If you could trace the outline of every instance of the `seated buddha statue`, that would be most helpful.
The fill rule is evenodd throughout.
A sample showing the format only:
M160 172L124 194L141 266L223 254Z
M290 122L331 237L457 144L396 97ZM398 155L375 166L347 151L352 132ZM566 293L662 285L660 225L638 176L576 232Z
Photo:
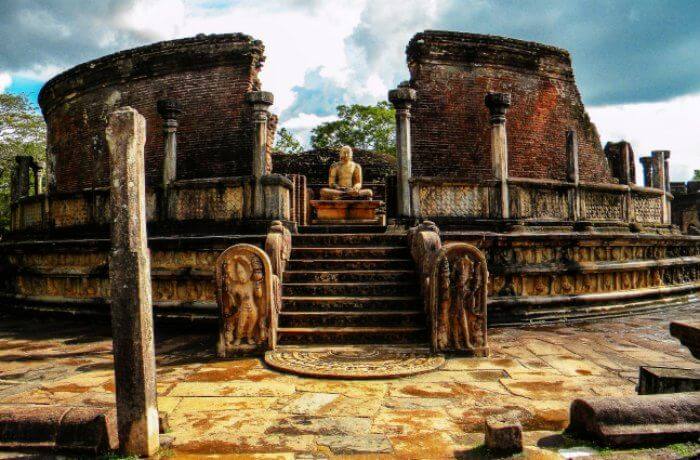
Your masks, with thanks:
M362 189L362 169L360 165L352 161L353 154L351 146L343 146L340 150L340 161L332 164L329 174L329 187L320 189L320 198L323 200L352 200L371 199L373 193L371 189Z

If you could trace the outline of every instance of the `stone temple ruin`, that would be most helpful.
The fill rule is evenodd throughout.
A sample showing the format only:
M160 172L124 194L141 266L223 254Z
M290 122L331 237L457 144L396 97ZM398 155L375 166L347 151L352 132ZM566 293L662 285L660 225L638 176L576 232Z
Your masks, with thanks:
M583 106L567 52L553 47L498 37L427 30L413 36L406 49L410 79L387 95L396 110L397 159L356 151L352 161L361 166L364 177L342 184L328 184L328 168L339 152L309 152L299 155L271 154L277 119L269 110L274 95L263 90L257 75L265 60L263 43L243 34L212 35L164 42L120 52L77 66L48 81L38 99L48 126L48 160L45 168L18 158L12 196L12 229L0 244L3 276L0 291L3 307L90 315L109 313L110 162L105 130L110 112L128 105L145 117L146 214L148 225L154 316L222 324L219 354L260 353L291 344L407 343L431 346L433 350L487 355L487 326L581 319L648 311L682 303L700 289L700 237L681 234L671 220L672 196L668 177L669 151L656 151L642 161L644 185L636 183L633 149L627 142L603 145ZM31 191L29 176L33 172L44 185ZM322 192L335 186L338 194Z

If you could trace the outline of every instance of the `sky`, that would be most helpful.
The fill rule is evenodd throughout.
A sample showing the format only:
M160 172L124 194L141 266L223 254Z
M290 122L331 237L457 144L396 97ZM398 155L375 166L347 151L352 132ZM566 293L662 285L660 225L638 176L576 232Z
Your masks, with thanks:
M688 180L700 165L700 1L666 1L456 0L189 0L0 0L0 92L25 93L34 101L42 84L54 75L77 64L116 51L153 42L208 33L244 32L265 42L267 60L260 76L264 88L276 96L272 110L280 116L281 124L307 143L310 130L321 122L334 119L336 105L350 103L372 104L386 98L386 92L409 77L405 59L405 46L414 34L427 28L493 34L545 43L570 50L577 82L591 118L598 127L602 142L628 140L639 157L657 149L671 150L671 176L674 181Z

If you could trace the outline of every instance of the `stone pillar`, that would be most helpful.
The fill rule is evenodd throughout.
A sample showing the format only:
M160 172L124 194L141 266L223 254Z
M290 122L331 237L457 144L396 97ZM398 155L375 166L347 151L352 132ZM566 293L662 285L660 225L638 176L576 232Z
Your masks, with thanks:
M14 173L14 179L11 186L11 197L13 201L23 197L29 196L31 183L30 176L30 171L34 163L34 159L30 156L20 155L22 156L15 156Z
M666 173L665 169L666 163L666 151L652 151L651 155L653 164L653 186L665 192L662 196L662 223L667 223L669 220L669 216L666 193Z
M118 430L121 450L125 455L150 456L156 453L159 447L159 428L156 395L155 364L149 251L147 246L144 153L146 126L145 118L131 107L123 107L110 114L106 133L111 169L111 191L110 195L112 223L111 234L112 245L109 260L112 323Z
M394 106L396 110L396 134L397 156L397 215L400 217L412 217L410 184L411 172L411 148L410 111L411 105L416 99L416 91L404 83L396 89L389 91L388 97L390 101Z
M176 136L178 125L177 118L181 112L181 108L177 101L170 99L164 99L157 102L157 109L159 114L163 120L164 142L164 153L162 183L163 189L167 189L176 180L177 174L177 140Z
M645 187L652 187L652 157L641 157L640 162L642 166L643 172L643 179Z
M499 217L506 219L510 218L508 183L508 158L506 124L506 114L507 110L511 104L511 95L508 93L488 93L485 98L485 103L490 112L491 130L491 157L493 174L495 178L499 183L499 203L500 213Z
M572 220L576 221L580 220L580 205L579 184L580 178L579 171L578 144L576 131L572 130L568 130L566 134L567 175L568 179L574 186L570 191L569 196L569 213Z
M254 140L252 164L252 174L254 179L253 200L253 219L261 219L264 217L264 194L261 179L267 172L267 144L268 108L272 104L274 99L272 93L264 91L253 91L246 94L246 101L252 106L254 131Z

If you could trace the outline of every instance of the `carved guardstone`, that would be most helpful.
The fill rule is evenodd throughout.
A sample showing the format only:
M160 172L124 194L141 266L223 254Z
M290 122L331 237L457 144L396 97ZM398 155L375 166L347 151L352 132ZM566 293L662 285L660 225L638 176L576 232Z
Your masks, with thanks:
M438 251L432 266L429 283L429 312L431 320L432 347L434 351L462 353L474 356L488 356L486 323L487 315L487 294L488 272L485 257L476 247L465 243L447 243Z
M275 338L277 318L280 302L280 288L278 278L272 272L272 266L268 255L257 247L247 244L239 244L228 248L217 258L216 267L217 301L220 314L220 330L218 346L218 356L223 357L250 354L263 354L266 350L275 348Z

